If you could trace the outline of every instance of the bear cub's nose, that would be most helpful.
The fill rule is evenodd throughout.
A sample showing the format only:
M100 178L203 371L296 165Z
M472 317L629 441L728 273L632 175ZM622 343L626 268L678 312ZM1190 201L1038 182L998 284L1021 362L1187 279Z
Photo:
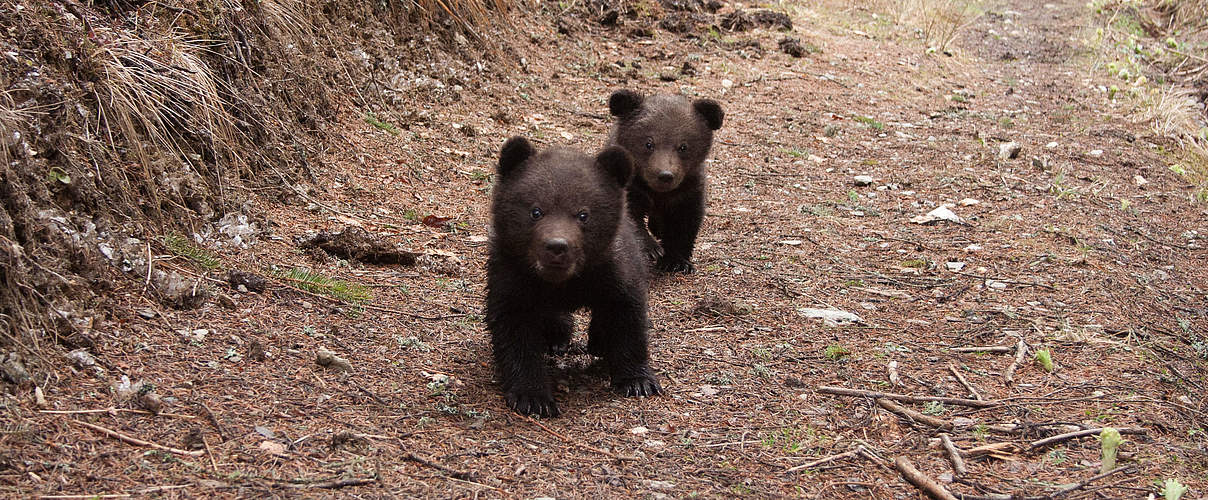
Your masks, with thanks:
M552 238L545 241L545 249L551 254L557 256L565 254L569 248L569 245L566 239L560 238Z
M674 179L674 174L669 171L660 171L657 176L658 181L665 183L671 183Z

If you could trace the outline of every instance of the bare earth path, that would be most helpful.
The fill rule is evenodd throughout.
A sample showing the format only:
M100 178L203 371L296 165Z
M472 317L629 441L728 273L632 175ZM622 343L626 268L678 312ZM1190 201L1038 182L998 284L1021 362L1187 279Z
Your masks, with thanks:
M223 257L247 270L300 265L373 288L372 308L362 310L277 286L264 293L228 292L236 304L142 318L141 283L121 277L113 300L129 313L105 322L106 378L81 371L47 396L56 411L112 407L109 387L120 374L154 383L171 417L131 413L49 414L24 409L31 426L5 439L25 474L0 476L9 494L90 494L152 491L164 496L326 495L448 497L782 497L918 498L892 464L905 456L923 473L958 493L1046 495L1099 473L1099 443L1087 436L1033 447L1041 437L1102 426L1143 429L1122 447L1124 470L1066 494L1064 498L1144 498L1162 479L1178 477L1200 498L1208 491L1205 380L1208 349L1208 206L1190 201L1188 184L1168 169L1171 145L1124 118L1124 108L1109 101L1081 43L1089 16L1080 1L990 6L954 43L952 56L928 54L908 30L838 5L790 9L795 36L817 48L797 60L776 49L784 33L770 30L634 37L633 30L653 21L623 19L621 27L603 28L593 16L564 16L561 35L549 19L521 20L511 46L525 61L500 62L507 77L485 77L456 62L434 61L433 74L455 67L465 85L416 86L395 105L406 114L397 137L374 127L350 110L341 126L343 137L318 164L308 199L259 201L277 237ZM721 100L728 114L712 154L710 203L693 275L658 276L651 287L652 357L669 394L639 401L615 396L581 345L556 361L562 418L538 422L508 412L492 379L487 338L480 320L490 175L498 147L512 134L593 151L603 143L609 125L605 98L618 88L695 94ZM346 262L296 248L295 236L354 224L427 253L414 268ZM995 401L981 406L898 401L902 406L940 418L961 450L999 443L992 453L966 457L967 474L955 476L934 427L891 413L869 398L819 393L820 386L966 399ZM71 423L74 418L162 445L199 451L191 456L136 446ZM836 326L803 316L802 308L838 309L858 314L863 322ZM966 222L911 223L944 203ZM337 371L314 364L320 348L348 360L352 370ZM1032 358L1041 348L1050 351L1056 370L1047 374ZM1018 158L999 158L1000 143L1020 143ZM415 221L428 215L452 218L447 228ZM867 451L790 470L861 446ZM968 346L1004 346L1006 351L958 352ZM1018 367L1011 368L1020 340L1029 348ZM268 358L249 355L256 344Z

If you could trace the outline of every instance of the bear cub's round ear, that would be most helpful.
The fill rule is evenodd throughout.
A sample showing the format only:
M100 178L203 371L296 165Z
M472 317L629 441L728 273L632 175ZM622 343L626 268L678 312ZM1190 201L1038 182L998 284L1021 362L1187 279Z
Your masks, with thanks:
M629 182L633 173L632 161L630 156L624 148L617 146L610 146L602 151L597 155L595 160L597 168L601 169L610 179L615 181L621 187L626 186Z
M641 95L628 89L616 91L609 97L609 108L611 115L619 117L624 117L638 110L641 106L644 100Z
M724 112L718 102L710 99L700 99L693 102L693 107L695 111L703 117L707 126L712 130L717 130L721 128L724 118Z
M516 136L509 139L501 148L497 170L501 177L506 178L510 175L534 153L534 149L526 138L520 136Z

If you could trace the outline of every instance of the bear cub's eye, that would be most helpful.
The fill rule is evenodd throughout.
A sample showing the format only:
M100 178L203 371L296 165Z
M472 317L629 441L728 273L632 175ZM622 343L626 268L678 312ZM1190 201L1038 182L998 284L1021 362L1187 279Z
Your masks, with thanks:
M687 151L688 148L686 143L685 143L678 146L678 151L682 153Z
M647 139L645 146L647 150L653 150L654 148L654 144L652 139Z
M581 222L586 222L588 218L588 213L585 211L580 211L577 215L577 219Z
M543 217L544 214L540 208L533 208L530 214L533 220L538 220Z

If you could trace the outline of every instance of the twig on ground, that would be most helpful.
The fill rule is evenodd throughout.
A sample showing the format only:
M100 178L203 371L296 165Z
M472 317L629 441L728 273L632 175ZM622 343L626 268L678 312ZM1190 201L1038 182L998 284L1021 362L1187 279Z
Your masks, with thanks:
M564 442L572 444L594 452L608 456L619 461L637 461L637 457L619 455L581 442L574 441L553 430L534 419L526 416L525 419L550 434L558 438Z
M944 420L915 411L897 404L888 399L882 398L878 398L876 401L878 405L885 409L909 420L921 423L935 428L949 430L953 428L953 424Z
M285 487L297 489L337 489L350 486L356 486L374 483L379 480L375 477L368 478L355 478L332 480L317 482L298 483L279 480L272 480L274 483Z
M1105 478L1114 474L1135 470L1131 465L1124 467L1118 467L1109 471L1102 473L1096 475L1079 482L1061 487L1057 492L1052 493L1049 497L1051 499L1056 499L1074 491L1084 488L1092 482Z
M846 452L821 458L807 463L795 466L785 470L786 473L798 471L799 470L812 468L827 463L863 454L865 447L858 445L856 447Z
M954 473L958 478L968 474L967 468L959 450L952 441L950 437L946 432L939 434L941 442L954 469Z
M111 408L100 409L78 410L39 410L38 413L49 414L82 414L105 413L117 413L117 412L170 417L185 419L194 419L198 417L189 415L169 413L163 413L155 414L146 410L109 407Z
M836 395L876 398L882 398L913 403L923 403L932 401L961 406L966 406L978 408L988 408L1002 405L999 401L987 400L975 400L956 398L929 396L915 396L847 388L832 386L819 386L816 390L820 393Z
M998 442L967 449L959 450L964 457L972 458L984 455L989 455L992 457L1005 460L1009 458L1012 451L1016 449L1016 444L1007 442Z
M208 406L205 402L201 402L201 406L205 411L209 419L214 426L223 442L226 442L228 439L224 428L213 411Z
M1104 428L1094 428L1061 434L1034 441L1030 444L1030 449L1034 450L1038 448L1076 438L1100 434ZM1131 434L1135 435L1142 434L1146 434L1146 429L1142 428L1118 428L1119 434Z
M926 494L931 498L937 500L958 500L955 496L933 480L915 468L909 459L904 456L899 456L895 461L895 467L905 480Z
M973 347L959 347L947 349L952 352L971 353L979 352L994 353L1006 353L1014 351L1014 348L1010 346L975 346Z
M190 456L200 456L205 453L199 450L197 451L184 450L166 446L136 438L93 424L72 419L68 419L69 422L80 425L134 445L151 447L176 454Z
M407 452L401 457L405 460L415 462L425 466L433 468L445 473L454 478L464 480L471 481L475 478L473 472L456 470L440 464L428 460L413 453Z
M1023 363L1028 350L1028 347L1021 334L1018 339L1016 347L1016 354L1013 361L1004 373L1004 378L1007 385L1013 384L1016 370L1017 370L1019 365Z
M982 400L984 399L976 388L976 387L966 380L955 365L950 364L948 368L954 376L966 389L975 400Z

